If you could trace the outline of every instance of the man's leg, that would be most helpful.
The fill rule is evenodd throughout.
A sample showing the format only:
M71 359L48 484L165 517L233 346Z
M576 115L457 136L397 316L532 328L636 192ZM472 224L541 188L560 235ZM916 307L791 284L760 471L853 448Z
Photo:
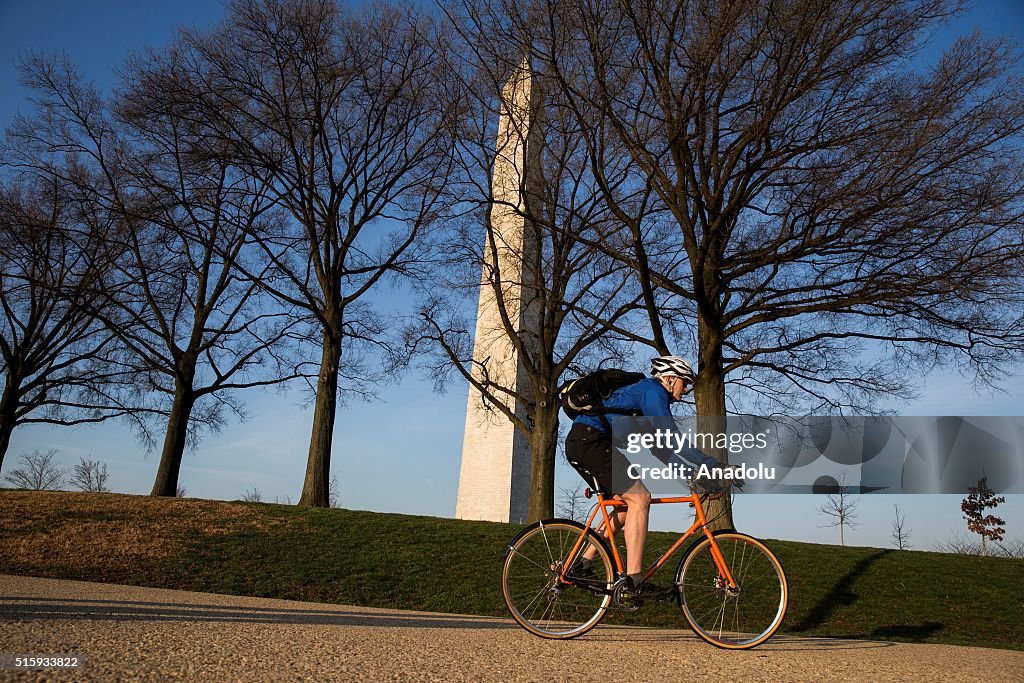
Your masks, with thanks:
M601 489L601 484L614 485L615 480L624 481L627 476L626 469L630 463L621 458L616 462L610 437L592 428L581 425L574 425L565 442L567 460L587 483L597 489ZM604 528L604 523L596 530L609 540L611 534L622 528L627 517L626 510L617 510L610 516L611 530ZM596 545L588 544L581 557L589 570L589 563L598 553ZM614 465L618 466L621 471L615 471ZM582 571L582 566L576 569Z
M626 516L626 510L617 510L610 515L611 525L611 532L618 532L623 526ZM582 555L583 559L588 560L593 560L598 551L595 545L589 544L587 548ZM603 521L596 530L607 539L611 544L611 534Z
M643 570L643 556L648 528L651 495L643 483L638 481L627 491L617 496L628 504L624 528L624 532L626 548L626 572L629 576L634 578L634 583L638 583Z

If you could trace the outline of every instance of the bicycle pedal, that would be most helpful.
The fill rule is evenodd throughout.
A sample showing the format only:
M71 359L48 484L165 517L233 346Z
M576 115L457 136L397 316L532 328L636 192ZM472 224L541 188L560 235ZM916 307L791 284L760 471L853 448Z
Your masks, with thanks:
M613 592L614 603L620 608L629 611L634 611L640 608L643 604L643 600L635 588L626 585L624 581L620 580L615 586Z

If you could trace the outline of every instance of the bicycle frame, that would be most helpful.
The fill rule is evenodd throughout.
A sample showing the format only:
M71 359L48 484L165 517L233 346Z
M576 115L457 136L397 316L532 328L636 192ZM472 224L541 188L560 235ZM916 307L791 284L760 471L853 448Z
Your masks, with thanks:
M711 555L722 578L726 580L729 588L736 588L737 584L714 538L712 531L708 527L700 494L687 496L652 498L651 504L670 504L689 503L695 510L694 522L666 552L649 567L643 575L644 582L649 579L695 534L702 529L710 544ZM608 508L628 508L624 501L612 498L606 498L598 492L598 499L588 516L584 527L591 528L600 510L618 577L624 576L624 566L615 542L615 534ZM581 551L587 535L582 533L570 552L558 578L559 583L570 583L564 576ZM724 494L717 494L708 498L712 500ZM597 529L593 529L595 533L600 534Z

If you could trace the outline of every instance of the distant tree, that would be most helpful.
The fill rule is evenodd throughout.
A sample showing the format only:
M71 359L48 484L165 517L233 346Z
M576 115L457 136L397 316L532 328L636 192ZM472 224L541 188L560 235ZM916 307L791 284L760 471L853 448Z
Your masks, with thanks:
M180 498L184 498L187 494L187 490L184 486L178 485L175 491L175 497Z
M15 487L32 490L58 490L63 486L65 473L54 461L57 451L51 450L44 452L38 450L21 456L22 466L6 474L4 478Z
M933 548L936 552L967 555L982 556L986 551L982 544L965 538L954 536L947 540L934 543ZM1011 542L1002 541L994 542L988 551L991 556L997 556L1024 559L1024 540L1019 539Z
M911 530L905 526L905 517L900 511L898 505L894 504L895 519L893 523L891 535L896 546L899 550L903 550L911 548L909 541Z
M983 556L988 556L988 541L997 542L1003 540L1005 520L993 515L985 515L985 509L993 508L1006 501L1004 496L996 496L987 484L987 476L983 476L975 486L967 489L968 494L962 501L961 508L967 521L968 530L981 536Z
M336 475L332 474L329 485L329 508L338 508L341 502L340 495L340 491L338 479Z
M262 494L258 489L254 488L251 491L247 490L245 494L241 500L245 502L255 503L256 502L262 502Z
M558 515L564 518L571 519L580 522L585 521L589 507L587 499L583 495L585 486L581 483L573 488L565 487L560 487L560 494L558 504Z
M853 529L860 525L856 520L858 515L857 510L858 501L854 499L851 487L847 486L847 474L844 470L837 478L837 485L832 487L832 492L827 494L826 501L817 511L829 518L829 522L824 526L839 527L841 546L845 546L845 528Z
M86 492L109 492L108 481L108 464L81 457L79 463L74 466L71 475L70 483L77 488Z
M933 549L938 552L950 554L967 555L981 555L982 551L981 544L968 539L957 536L953 536L946 540L933 543Z
M999 555L1019 559L1024 559L1024 540L1018 539L1013 542L999 542Z

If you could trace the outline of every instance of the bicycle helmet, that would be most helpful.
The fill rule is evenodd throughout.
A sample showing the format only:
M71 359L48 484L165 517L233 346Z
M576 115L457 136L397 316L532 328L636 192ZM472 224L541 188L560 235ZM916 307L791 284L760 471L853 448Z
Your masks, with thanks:
M694 378L694 372L690 364L683 358L676 356L662 356L651 359L651 373L652 377L659 378L663 376L676 376L688 380L692 382Z

